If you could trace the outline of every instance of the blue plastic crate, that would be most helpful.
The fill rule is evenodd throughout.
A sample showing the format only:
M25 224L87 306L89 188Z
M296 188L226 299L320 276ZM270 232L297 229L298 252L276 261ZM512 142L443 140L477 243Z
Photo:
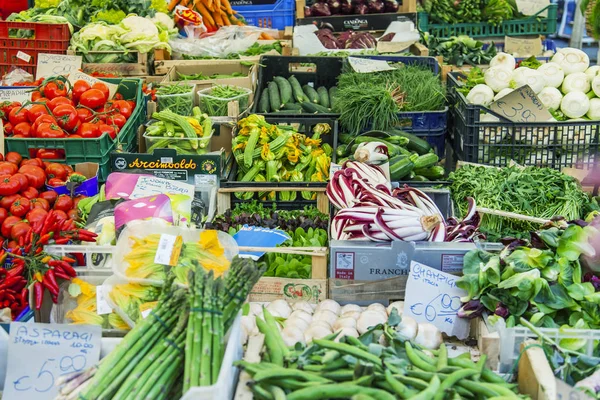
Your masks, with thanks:
M546 40L542 40L542 49L544 52L547 51L551 51L556 52L557 48L555 43L553 40L549 39L544 39ZM496 47L497 51L501 52L504 51L504 45L506 45L502 42L494 42L494 46ZM488 48L489 44L488 43L484 43L483 48L484 50Z
M295 0L279 0L273 4L259 5L236 6L232 6L233 10L245 18L247 25L252 25L264 28L269 28L283 30L288 26L294 26L295 18Z
M439 74L439 63L435 57L409 56L380 55L357 55L356 57L366 58L376 60L382 60L384 61L398 63L398 62L409 65L415 65L426 66L430 68L435 74Z
M445 153L445 137L447 129L447 124L448 106L445 109L440 111L418 112L402 112L398 114L400 121L397 127L406 132L411 133L425 140L436 150L436 154L442 158Z

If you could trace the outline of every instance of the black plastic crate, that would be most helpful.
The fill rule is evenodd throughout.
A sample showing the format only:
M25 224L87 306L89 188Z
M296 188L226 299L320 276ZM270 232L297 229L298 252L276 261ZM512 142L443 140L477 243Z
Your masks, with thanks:
M284 118L265 117L267 122L273 124L288 125L299 124L298 132L312 134L312 129L316 124L323 123L327 123L332 127L329 133L321 135L322 143L327 143L333 148L332 159L333 164L336 160L336 155L335 150L338 139L338 123L336 119L314 116L310 119L289 116ZM281 188L304 188L308 191L315 188L320 188L321 190L327 186L327 182L242 182L237 180L238 166L234 157L232 166L227 181L221 181L220 187L229 189L234 188L270 188L274 187ZM231 203L232 208L236 204L246 202L250 200L256 200L268 207L275 202L278 209L297 209L309 205L316 205L316 200L307 200L302 197L301 192L297 194L296 200L292 201L284 201L280 199L279 192L275 192L275 200L260 200L257 191L252 199L240 199L234 193L230 193Z
M456 90L462 85L458 79L464 74L453 72L448 75L448 101L452 106L451 111L450 132L453 138L453 146L458 159L463 161L502 167L510 164L511 160L521 165L545 167L560 169L567 167L575 167L583 169L592 169L600 160L600 124L596 121L519 123L510 121L498 114L483 106L469 104L464 96ZM483 116L488 113L492 116Z
M282 118L276 113L269 113L267 114L258 112L258 105L263 91L269 82L276 76L281 76L288 79L293 74L301 85L309 84L315 88L323 86L328 89L336 85L338 76L341 74L345 59L341 57L315 57L293 56L261 56L259 64L258 83L254 98L255 99L252 112L261 115ZM303 119L316 117L321 118L330 118L337 119L340 114L332 113L326 113L316 114L304 113L292 116L295 118Z

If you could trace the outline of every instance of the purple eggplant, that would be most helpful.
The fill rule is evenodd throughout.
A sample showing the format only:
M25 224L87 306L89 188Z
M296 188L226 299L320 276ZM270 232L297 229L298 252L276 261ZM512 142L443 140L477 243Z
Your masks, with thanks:
M329 0L328 3L331 14L334 15L340 14L341 8L341 4L339 0Z
M398 1L396 0L384 0L384 11L387 13L394 13L398 12L399 6Z
M311 12L312 16L331 16L331 12L327 3L316 3L311 6Z
M371 14L382 13L384 12L385 8L383 1L377 0L368 0L367 3L368 8L368 12Z
M351 0L340 0L340 5L341 3L340 10L341 14L346 15L352 14L353 10L353 6Z
M368 14L368 7L364 4L358 4L354 6L354 14L362 15L367 14Z

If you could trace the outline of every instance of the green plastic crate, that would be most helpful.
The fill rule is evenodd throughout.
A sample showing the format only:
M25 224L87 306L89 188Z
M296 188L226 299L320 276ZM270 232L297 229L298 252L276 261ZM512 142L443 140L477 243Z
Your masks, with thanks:
M443 24L429 24L429 15L425 12L418 12L418 26L420 31L427 32L433 36L443 38L454 36L465 35L475 38L532 35L548 35L556 33L557 27L557 4L551 4L534 15L525 19L512 20L504 21L501 25L495 26L485 22L475 23ZM545 10L549 11L547 17L536 17Z
M135 99L136 106L132 114L117 136L117 141L113 141L108 134L103 134L100 138L90 139L44 139L30 138L24 139L5 137L6 152L17 152L24 157L30 158L39 149L65 149L65 159L55 160L48 160L73 165L84 162L99 163L99 180L104 182L110 172L110 153L116 150L129 151L134 150L137 145L137 133L139 126L145 122L146 114L146 108L145 99L142 92L142 80L133 78L102 78L107 82L119 85L117 92L123 95L125 99L131 100Z

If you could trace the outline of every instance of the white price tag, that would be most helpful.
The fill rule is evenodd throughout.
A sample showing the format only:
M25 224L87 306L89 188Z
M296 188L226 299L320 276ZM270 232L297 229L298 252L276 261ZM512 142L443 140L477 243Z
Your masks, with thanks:
M65 76L80 69L82 64L82 56L55 54L47 54L43 53L38 55L36 74L36 79L62 75Z
M141 176L138 180L134 189L129 198L132 200L156 195L160 194L185 195L192 199L194 198L194 186L187 183L149 176Z
M362 73L366 73L395 70L385 60L375 60L364 58L348 57L348 61L351 66L355 72Z
M96 302L97 314L100 315L110 314L112 312L112 308L107 301L108 293L108 288L102 285L98 285L100 286L96 286Z
M87 82L91 85L98 82L104 83L108 87L109 91L109 99L112 99L116 93L119 85L109 83L93 77L79 71L75 71L69 74L69 80L72 84L79 80L83 80Z
M157 250L154 261L154 263L158 264L167 265L171 265L171 259L173 250L178 236L166 234L161 234Z
M28 63L30 62L31 58L32 57L28 54L22 51L18 51L17 55L15 56L19 59Z

